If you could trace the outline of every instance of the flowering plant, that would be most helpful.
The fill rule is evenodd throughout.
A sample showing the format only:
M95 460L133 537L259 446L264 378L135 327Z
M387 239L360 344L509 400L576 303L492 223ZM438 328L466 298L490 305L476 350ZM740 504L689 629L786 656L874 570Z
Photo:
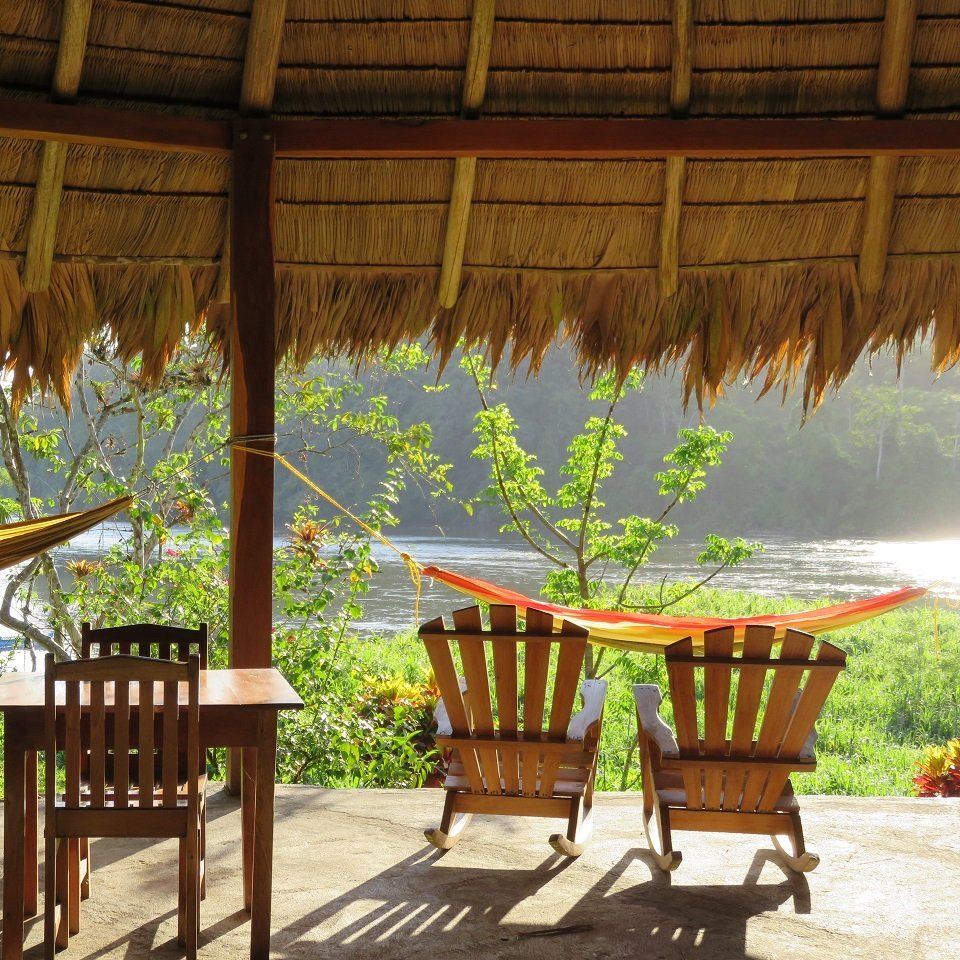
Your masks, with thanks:
M926 748L922 759L916 764L920 771L913 779L917 791L916 795L923 797L940 796L945 797L960 796L960 738L950 740L944 747L934 745Z

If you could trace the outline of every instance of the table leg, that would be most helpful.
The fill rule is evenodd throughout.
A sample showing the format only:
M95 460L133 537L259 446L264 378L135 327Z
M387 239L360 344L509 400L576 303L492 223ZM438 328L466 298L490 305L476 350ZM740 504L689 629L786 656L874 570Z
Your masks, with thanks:
M24 893L18 882L24 875L25 779L26 757L22 734L8 712L5 723L4 767L4 867L2 951L3 960L21 960L23 949Z
M256 748L246 748L242 750L241 797L243 881L244 909L250 912L252 905L252 893L254 853L256 795Z
M34 749L26 753L25 778L25 843L24 866L24 917L36 916L38 909L38 851L37 847L38 831L38 755Z
M269 960L270 944L275 783L277 744L277 711L262 709L258 715L258 726L256 772L256 792L253 885L251 907L251 960Z

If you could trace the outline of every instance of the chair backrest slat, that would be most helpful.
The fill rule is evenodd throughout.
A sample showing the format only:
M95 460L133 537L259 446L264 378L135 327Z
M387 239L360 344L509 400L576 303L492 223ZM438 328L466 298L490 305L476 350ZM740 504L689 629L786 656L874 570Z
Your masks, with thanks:
M491 631L505 636L501 642L491 644L492 648L497 708L497 725L502 735L515 740L518 732L518 643L509 639L509 634L516 634L517 626L515 608L502 605L493 605L490 611ZM520 787L520 750L505 749L500 752L500 768L504 783L504 792L509 795L517 795Z
M755 729L767 671L767 667L760 665L745 665L740 668L738 689L731 741L731 755L741 757L749 755L752 751ZM763 625L748 625L745 631L742 655L744 659L769 659L775 635L775 627Z
M89 785L92 806L99 807L103 805L106 779L106 767L107 743L105 709L105 692L103 683L95 683L90 686L90 728Z
M693 670L689 666L672 662L667 656L667 670L673 705L678 745L682 751L690 753L700 752L696 710L696 700ZM670 646L669 650L683 656L691 656L693 652L692 639L686 638Z
M129 805L130 783L130 688L128 682L114 682L114 722L113 726L114 736L113 762L114 774L114 802L117 807L124 808Z
M65 751L68 756L79 761L81 750L81 728L80 683L75 681L67 684L65 692ZM65 792L66 802L74 806L79 806L80 788L80 777L79 762L67 765L65 773Z
M766 709L758 737L756 757L774 758L780 755L780 746L793 711L795 695L802 681L804 671L803 667L783 666L776 669ZM813 643L813 636L793 630L787 630L781 645L781 660L804 660L809 657Z
M162 725L164 746L162 764L162 807L175 807L177 802L178 758L176 749L168 749L167 744L177 744L179 731L178 681L169 680L163 683L164 704Z
M731 685L731 671L715 664L709 664L704 670L704 753L713 756L723 756L728 750L726 733ZM734 649L734 631L731 626L705 632L704 640L704 652L707 657L731 657ZM721 809L723 794L724 771L717 766L704 770L704 804L711 809Z
M532 609L527 611L525 631L518 633L515 607L491 605L491 630L483 630L478 606L455 613L453 630L447 630L440 619L422 626L420 633L429 655L471 791L514 796L551 796L563 762L563 753L547 742L565 739L578 688L587 640L586 630L565 622L559 635L554 632L552 614ZM467 689L467 709L462 703L455 659L451 648L456 644ZM556 665L554 684L550 691L551 661ZM462 742L476 737L476 747Z
M816 659L818 663L830 663L838 665L836 673L829 670L812 670L797 704L782 743L780 752L782 756L794 756L798 755L825 703L827 697L845 663L846 653L827 641L822 641Z
M154 685L152 680L140 682L138 698L139 710L139 723L137 781L140 791L140 807L153 807L153 788L155 780L154 758Z

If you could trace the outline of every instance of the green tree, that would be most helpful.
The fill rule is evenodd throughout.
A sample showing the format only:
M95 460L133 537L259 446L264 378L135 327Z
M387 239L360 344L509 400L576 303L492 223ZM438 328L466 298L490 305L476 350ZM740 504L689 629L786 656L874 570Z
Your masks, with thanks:
M671 517L678 505L693 501L706 487L707 469L718 466L733 435L704 426L678 431L679 444L662 458L668 467L653 476L662 504L654 516L630 515L613 520L606 515L603 491L623 457L619 445L627 431L615 415L625 397L642 389L643 371L632 371L621 384L612 373L599 377L588 396L599 411L587 419L582 430L569 438L558 482L550 493L537 454L526 450L518 440L518 425L506 403L492 404L488 396L497 389L491 371L476 354L466 354L460 366L474 380L481 406L475 418L476 445L471 456L489 463L489 481L473 502L497 504L509 520L500 530L514 532L552 565L542 589L550 600L559 604L597 608L640 609L660 612L690 595L726 568L740 564L762 546L709 533L695 563L706 571L686 584L661 584L654 590L637 588L635 577L661 544L679 532ZM587 676L597 675L602 657L588 651Z
M2 503L11 518L64 511L131 491L138 495L122 535L96 558L59 563L53 554L42 554L14 573L0 603L0 623L19 632L26 650L73 658L79 647L78 624L87 619L102 627L127 622L210 623L212 665L226 665L228 536L208 484L228 468L227 392L202 344L187 343L156 390L143 389L135 364L126 364L101 349L89 350L77 372L72 413L33 397L15 417L7 394L0 395L0 429L11 494ZM286 541L274 554L275 660L304 699L306 710L281 718L279 776L338 785L396 786L423 781L432 766L428 729L430 704L425 696L383 697L381 688L392 679L360 676L350 655L353 625L362 615L362 600L378 571L369 534L343 516L318 505L302 483ZM431 451L432 433L425 424L404 422L382 386L425 358L413 348L380 358L365 388L350 371L332 365L282 377L278 387L279 446L308 472L317 464L346 464L345 471L356 476L362 464L379 476L359 500L346 504L371 529L383 532L397 523L393 509L409 478L436 491L450 491L446 468Z

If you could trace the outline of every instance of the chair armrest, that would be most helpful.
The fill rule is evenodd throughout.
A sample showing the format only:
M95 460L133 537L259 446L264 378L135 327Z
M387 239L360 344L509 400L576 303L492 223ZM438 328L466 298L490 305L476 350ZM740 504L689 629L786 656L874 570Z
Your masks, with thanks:
M452 724L449 718L447 709L442 697L437 702L434 711L434 718L437 725L437 736L451 736L453 732ZM459 677L458 680L461 695L467 694L467 680L463 677Z
M583 708L571 718L567 732L567 739L574 741L583 741L591 726L599 722L602 714L608 686L607 681L594 679L586 679L581 686L580 692L583 702Z
M639 724L643 732L655 742L664 756L679 757L679 747L672 731L659 715L659 707L663 699L659 686L652 684L639 684L632 687L636 704Z

